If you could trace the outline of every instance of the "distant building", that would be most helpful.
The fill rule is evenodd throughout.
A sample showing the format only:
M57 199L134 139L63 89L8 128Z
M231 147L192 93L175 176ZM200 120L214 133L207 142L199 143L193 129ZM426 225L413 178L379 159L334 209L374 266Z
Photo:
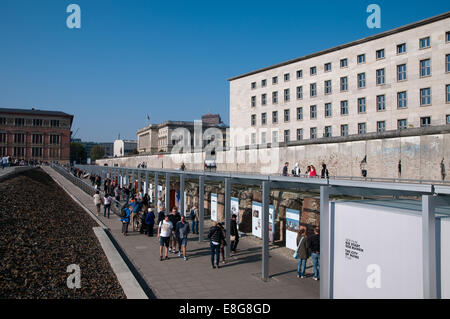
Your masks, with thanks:
M105 157L113 157L114 153L114 143L98 143L98 145L103 147L105 152L104 158Z
M55 162L66 164L70 162L70 147L71 127L73 120L73 115L67 114L63 112L32 109L24 109L0 108L0 156L10 155L13 159L26 160L31 160Z
M125 156L131 154L136 148L137 150L137 142L132 140L115 140L114 145L114 157L120 157Z
M189 140L186 140L186 144L190 144L192 148L200 146L200 141L194 141L195 133L194 135L195 122L191 121L167 121L160 124L151 124L137 131L138 141L138 152L141 154L153 154L170 152L179 140L183 138L187 139L189 134ZM226 131L228 127L222 123L219 115L208 114L202 117L202 141L201 147L203 147L212 139L210 138L203 139L203 134L210 135L220 135L224 147L226 144ZM180 136L180 133L184 135L186 136Z
M114 143L103 143L89 142L85 142L80 139L72 139L72 142L76 142L81 144L84 148L86 150L87 158L90 158L90 154L93 147L99 145L97 146L102 146L104 149L105 153L104 157L113 157L113 153Z

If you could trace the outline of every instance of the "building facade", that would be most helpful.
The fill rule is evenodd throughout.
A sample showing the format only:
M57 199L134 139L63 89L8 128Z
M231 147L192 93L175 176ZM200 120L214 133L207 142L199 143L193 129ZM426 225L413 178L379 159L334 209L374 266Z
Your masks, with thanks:
M120 157L128 155L133 153L133 152L137 147L137 142L132 140L115 140L114 145L114 157Z
M347 44L262 69L229 79L230 85L230 145L235 147L348 136L450 124L450 12Z
M22 109L0 108L0 156L11 156L13 159L55 162L66 164L70 162L70 147L71 127L73 120L73 116L62 112L31 109Z

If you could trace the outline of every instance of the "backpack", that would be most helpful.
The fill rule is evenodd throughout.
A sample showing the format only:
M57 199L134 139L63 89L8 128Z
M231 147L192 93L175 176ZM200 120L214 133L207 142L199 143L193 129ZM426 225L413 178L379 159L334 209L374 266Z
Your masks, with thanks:
M122 218L126 218L127 213L126 212L125 207L121 209L120 216Z

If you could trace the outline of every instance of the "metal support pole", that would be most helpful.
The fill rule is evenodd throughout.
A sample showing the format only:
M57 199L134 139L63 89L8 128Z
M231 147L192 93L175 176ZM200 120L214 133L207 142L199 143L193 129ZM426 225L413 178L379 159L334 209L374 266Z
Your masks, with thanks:
M203 242L204 230L204 187L205 177L200 175L199 180L199 242Z
M156 171L155 173L154 191L154 196L153 198L155 202L156 200L156 209L158 213L161 209L158 204L159 204L159 189L158 191L159 185L159 175Z
M263 181L262 184L262 272L261 279L266 282L269 278L269 214L270 192L270 181Z
M185 216L185 203L184 199L185 183L185 176L182 172L180 175L180 212L182 216Z
M149 186L149 171L146 170L145 173L145 183L144 196L146 192L148 195Z
M171 212L170 203L170 174L168 173L166 173L166 183L165 196L165 200L166 214L168 214Z
M330 242L331 238L331 219L329 207L329 203L330 187L326 186L321 186L320 189L320 248L321 254L320 259L320 299L332 299L332 288L331 267L334 265L331 265L331 246Z
M135 171L133 168L131 171L131 176L132 190L133 188L135 189L135 193L136 193L135 184L136 177L135 176Z
M225 247L225 257L227 260L230 256L231 244L230 238L231 218L231 179L229 178L225 178L225 203L224 207L225 211L225 220L226 236L226 240L227 244Z
M422 230L423 252L423 299L437 299L437 282L436 259L436 240L435 229L436 225L435 212L435 198L431 195L422 195Z
M141 179L142 177L141 171L139 170L137 170L137 174L138 186L138 192L140 192L142 183Z

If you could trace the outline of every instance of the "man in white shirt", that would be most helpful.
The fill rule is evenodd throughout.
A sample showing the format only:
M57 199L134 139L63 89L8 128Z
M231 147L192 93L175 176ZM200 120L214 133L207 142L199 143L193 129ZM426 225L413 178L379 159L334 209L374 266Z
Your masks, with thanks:
M163 248L165 248L165 259L169 259L168 254L168 250L170 239L170 235L172 231L173 227L173 224L169 221L169 217L167 215L164 220L160 222L159 226L158 227L158 238L160 242L160 261L164 260L163 259Z

